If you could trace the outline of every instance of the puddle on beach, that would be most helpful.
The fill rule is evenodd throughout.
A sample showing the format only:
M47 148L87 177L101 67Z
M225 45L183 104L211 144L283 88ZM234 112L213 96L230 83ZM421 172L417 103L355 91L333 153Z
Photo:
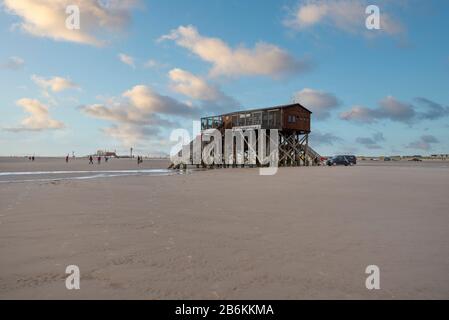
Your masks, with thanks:
M183 174L187 174L191 173L191 170L181 170L159 169L144 169L140 170L120 170L98 171L45 171L23 172L0 172L0 183L38 182L45 182L69 180L83 180L105 178L133 176L163 176Z

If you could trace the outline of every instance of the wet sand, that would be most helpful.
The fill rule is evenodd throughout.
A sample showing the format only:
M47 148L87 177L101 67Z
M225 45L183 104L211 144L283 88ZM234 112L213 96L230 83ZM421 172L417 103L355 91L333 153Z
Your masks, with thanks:
M36 171L53 171L76 170L80 171L97 170L123 170L167 168L169 164L169 160L151 159L146 159L142 164L137 165L137 159L129 159L125 158L121 159L110 158L106 164L103 158L100 165L96 164L98 160L94 159L94 164L89 164L89 160L86 158L82 158L70 159L68 163L65 162L65 158L49 158L51 157L37 158L33 163L26 158L22 157L13 158L11 157L0 157L0 172L13 172Z
M217 169L184 175L154 176L139 175L100 179L15 183L0 184L0 298L61 299L305 299L311 298L326 299L424 299L449 298L449 168L446 162L437 161L417 163L405 162L380 163L366 161L355 167L335 167L281 168L276 176L258 176L258 169ZM93 167L81 159L67 164L61 159L39 159L34 163L3 158L0 162L0 172L72 170L88 170ZM65 267L72 264L79 266L81 273L81 290L65 289ZM381 289L369 291L365 287L365 267L373 264L380 267ZM137 164L133 160L115 159L106 165L93 165L105 170L137 169ZM167 168L164 161L144 161L142 168Z

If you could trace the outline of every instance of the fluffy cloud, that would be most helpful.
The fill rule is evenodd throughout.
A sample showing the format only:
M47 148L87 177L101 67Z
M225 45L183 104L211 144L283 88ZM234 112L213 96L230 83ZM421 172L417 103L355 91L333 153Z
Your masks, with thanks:
M25 65L25 61L21 58L16 56L12 56L8 58L7 62L4 63L0 65L1 68L3 69L16 70L20 69Z
M80 109L88 116L112 122L112 126L103 130L106 134L119 140L127 147L134 146L140 141L157 137L157 136L163 128L175 127L178 123L165 119L165 115L185 117L189 117L198 115L199 110L178 101L170 97L161 95L144 85L137 85L123 93L121 98L117 99L113 98L108 100L103 104L95 104L83 106Z
M236 108L238 101L222 92L217 86L208 84L203 78L195 75L187 71L178 68L176 69L172 69L169 73L169 77L171 81L170 87L174 91L195 100L199 100L201 102L203 110L208 109L208 113L213 112L222 113L229 112L232 108Z
M169 77L172 82L171 87L174 91L185 95L191 98L196 99L209 101L216 100L223 95L221 91L216 88L216 87L208 85L205 80L187 71L178 68L172 69L169 73Z
M358 137L356 138L356 142L365 146L366 148L371 149L379 149L383 148L379 145L379 142L381 142L385 141L385 139L382 133L377 133L370 137Z
M99 46L105 44L104 40L99 39L99 34L121 29L127 24L130 19L130 11L138 4L139 0L110 0L106 1L88 0L4 0L4 6L7 12L18 16L22 21L18 24L22 30L34 36L41 37L45 37L60 41L66 41ZM81 26L79 30L71 30L66 27L66 20L68 16L65 9L70 5L78 5L81 13Z
M48 107L35 99L23 98L15 102L17 105L22 108L31 115L22 120L20 126L15 127L11 128L6 128L5 130L16 132L23 131L40 131L54 129L61 129L65 127L64 123L58 121L51 118L49 112Z
M404 122L410 122L416 114L413 105L409 104L399 101L391 96L389 96L380 101L379 106L381 106L377 110L377 116L381 118L387 118L393 121Z
M123 97L128 98L131 103L131 105L144 114L157 113L179 116L190 116L198 113L198 110L167 96L160 95L147 86L143 85L138 85L123 93Z
M362 106L357 105L352 107L350 111L343 112L340 114L340 118L344 120L349 120L369 123L374 122L375 118L374 116L375 112L373 109L370 109L363 106Z
M337 98L332 94L322 91L306 88L294 94L294 99L305 107L311 110L313 114L314 119L320 120L325 119L330 117L330 111L339 106L339 102Z
M350 120L367 123L372 123L378 120L383 119L387 119L398 122L411 123L416 115L413 105L409 104L399 101L392 96L388 96L379 102L379 106L374 109L367 108L362 106L354 106L351 110L344 112L340 114L340 118L344 120Z
M423 150L427 151L431 149L432 148L432 144L439 143L438 139L431 135L423 135L417 140L412 142L406 146L407 148L419 150Z
M122 142L124 146L129 147L139 145L140 141L149 138L147 137L153 138L157 137L159 133L159 129L156 127L145 127L126 124L119 125L112 125L111 127L105 128L102 131L107 135Z
M40 77L36 75L32 75L31 78L38 86L45 90L49 89L54 92L59 92L68 89L75 89L80 87L75 83L69 79L67 79L62 77L54 76L56 77L46 78Z
M120 53L118 56L121 62L128 65L134 69L135 69L135 65L134 58L130 56L123 53Z
M295 30L302 30L310 28L319 24L326 24L333 28L337 28L346 32L364 34L373 34L373 32L369 33L365 26L365 22L367 15L365 12L366 7L370 4L366 1L354 0L310 0L301 3L294 9L284 21L284 25ZM399 22L386 12L385 13L385 6L381 8L380 21L381 19L381 32L391 35L401 34L404 30L403 26Z
M209 62L213 65L209 75L214 76L267 76L275 78L291 74L300 73L309 69L310 65L307 61L296 59L284 50L274 45L263 42L257 43L254 48L249 49L243 46L232 48L222 40L218 38L205 37L199 34L198 30L192 26L180 26L169 34L161 37L160 40L173 40L179 45L191 51L205 61Z

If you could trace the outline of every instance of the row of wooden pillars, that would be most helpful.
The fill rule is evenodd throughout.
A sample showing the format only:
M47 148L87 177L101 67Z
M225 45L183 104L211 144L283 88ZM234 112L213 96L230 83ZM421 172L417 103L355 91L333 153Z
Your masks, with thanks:
M291 166L307 166L311 164L311 159L308 158L307 154L309 138L307 134L295 131L278 131L278 167ZM236 141L233 137L232 144L232 149L234 154L232 163L226 163L225 158L222 157L222 162L209 165L202 162L200 164L196 164L197 168L203 167L205 168L255 167L268 166L268 164L263 165L258 161L259 157L256 157L256 163L250 164L247 158L247 154L244 155L244 164L237 164L235 151L236 149ZM244 151L247 152L249 143L247 137L244 137ZM270 154L269 145L270 136L267 132L267 140L266 142L267 154ZM176 168L188 168L186 163L173 166ZM225 144L224 137L222 137L222 156L224 152ZM207 143L203 142L201 144L201 153ZM192 141L190 145L191 150L193 150ZM257 155L258 145L256 145L256 153ZM190 164L193 163L191 155Z

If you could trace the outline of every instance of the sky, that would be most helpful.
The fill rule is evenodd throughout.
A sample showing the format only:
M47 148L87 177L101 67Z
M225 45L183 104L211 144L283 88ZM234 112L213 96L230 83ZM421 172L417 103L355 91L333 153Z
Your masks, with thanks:
M359 1L349 0L225 0L170 0L166 1L112 0L2 0L0 10L0 156L31 155L63 156L74 151L76 155L86 155L101 150L114 150L127 154L130 147L142 155L166 154L175 143L170 141L170 133L178 127L192 131L192 121L206 115L299 102L313 112L310 145L322 155L345 153L361 155L449 154L449 2L436 0ZM365 20L372 15L365 11L368 4L379 7L380 29L367 29ZM80 11L79 30L72 11L65 12L69 5L76 5Z

